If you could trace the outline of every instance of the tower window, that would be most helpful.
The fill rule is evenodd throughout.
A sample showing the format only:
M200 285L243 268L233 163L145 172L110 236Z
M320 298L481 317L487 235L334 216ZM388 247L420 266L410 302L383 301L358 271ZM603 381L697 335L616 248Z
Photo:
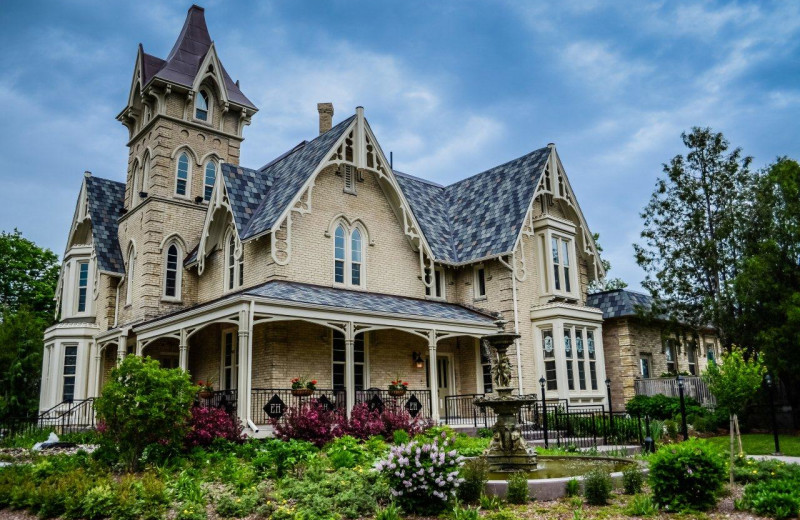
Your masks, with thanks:
M185 196L187 195L189 175L189 158L186 152L183 152L180 156L178 161L176 177L176 195Z
M195 99L195 118L202 121L207 121L209 113L208 106L209 108L209 98L208 94L205 90L201 90Z
M78 312L85 312L87 308L87 300L88 278L89 262L81 262L78 264L79 268L78 293Z
M216 164L212 161L208 161L205 168L204 193L204 200L209 202L212 194L216 176Z
M171 243L167 249L165 266L164 281L164 296L168 298L180 298L181 273L179 269L180 247L175 243Z
M135 268L135 256L136 258L135 250L133 244L131 244L128 250L128 266L126 290L126 304L132 304L132 293L135 286L134 284Z

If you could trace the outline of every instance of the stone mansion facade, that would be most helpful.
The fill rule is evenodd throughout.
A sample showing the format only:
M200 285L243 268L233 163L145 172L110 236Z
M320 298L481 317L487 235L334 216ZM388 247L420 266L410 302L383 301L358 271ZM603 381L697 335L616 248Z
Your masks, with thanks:
M207 29L202 7L192 6L173 49L164 60L138 49L128 101L117 118L129 131L127 176L124 184L85 173L70 230L58 288L59 322L46 331L40 407L43 411L62 402L98 396L114 365L128 355L146 355L189 372L193 380L211 380L236 403L237 415L252 432L267 423L261 397L289 387L292 377L317 378L320 388L338 392L348 410L372 389L385 389L396 376L408 381L412 392L426 396L425 413L439 420L448 397L491 392L490 363L477 338L496 331L498 317L521 336L512 354L514 383L520 393L539 394L542 377L548 399L565 399L574 404L606 404L607 353L602 310L586 305L588 284L604 275L598 251L554 145L549 144L506 163L445 187L392 169L361 108L334 124L332 104L319 104L319 134L254 170L238 164L244 130L258 110L224 69Z

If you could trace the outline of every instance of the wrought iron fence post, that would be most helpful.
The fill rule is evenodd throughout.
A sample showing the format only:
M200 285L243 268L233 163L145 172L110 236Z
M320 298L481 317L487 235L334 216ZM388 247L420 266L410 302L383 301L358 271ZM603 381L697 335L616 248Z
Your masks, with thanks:
M541 397L542 405L543 423L543 428L545 448L549 448L548 431L548 426L546 405L545 388L545 379L543 375L539 380L540 384L541 390L542 399Z
M682 376L678 374L677 379L677 383L679 392L680 402L680 409L682 420L682 432L684 441L688 440L688 429L686 413L685 407L684 388L684 380Z
M774 402L773 385L773 381L771 376L768 372L765 377L766 383L768 387L769 401L771 416L772 426L774 441L775 455L780 455L780 448L778 431L776 414Z

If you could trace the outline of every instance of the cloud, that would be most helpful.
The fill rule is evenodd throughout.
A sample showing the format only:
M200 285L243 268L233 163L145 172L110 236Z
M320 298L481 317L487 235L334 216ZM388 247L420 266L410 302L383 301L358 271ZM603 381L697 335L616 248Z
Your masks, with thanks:
M560 55L561 65L573 74L575 80L585 85L586 90L594 92L601 92L608 95L617 93L633 79L642 77L651 72L653 67L638 60L626 58L619 52L611 48L610 44L605 42L587 41L576 41L565 46Z

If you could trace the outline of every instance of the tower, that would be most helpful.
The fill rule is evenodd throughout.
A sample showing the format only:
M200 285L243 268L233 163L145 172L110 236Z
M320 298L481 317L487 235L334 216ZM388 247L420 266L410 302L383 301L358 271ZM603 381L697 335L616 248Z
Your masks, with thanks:
M192 5L178 37L166 60L145 53L140 43L138 50L127 105L116 118L129 130L129 155L124 208L119 220L119 242L125 262L126 276L119 295L120 324L126 324L194 303L194 285L189 276L179 276L178 287L169 287L163 280L166 267L181 270L183 259L197 245L214 181L223 162L238 164L243 131L257 109L228 74L221 62L207 28L203 8Z

